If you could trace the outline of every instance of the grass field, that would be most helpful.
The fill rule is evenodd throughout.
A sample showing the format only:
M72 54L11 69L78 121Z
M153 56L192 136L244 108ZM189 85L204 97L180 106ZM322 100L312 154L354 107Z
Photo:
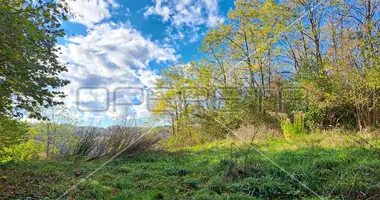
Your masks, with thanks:
M363 147L337 148L305 148L277 150L273 150L270 144L253 146L237 146L224 143L224 145L215 145L189 148L184 150L171 152L147 152L125 157L120 157L109 163L80 185L69 193L65 198L72 199L319 199L380 199L380 152ZM0 165L0 196L4 199L55 199L106 161L102 160L86 162L74 162L51 160L44 161L30 161L19 163L11 163ZM259 154L256 149L262 150L266 155Z

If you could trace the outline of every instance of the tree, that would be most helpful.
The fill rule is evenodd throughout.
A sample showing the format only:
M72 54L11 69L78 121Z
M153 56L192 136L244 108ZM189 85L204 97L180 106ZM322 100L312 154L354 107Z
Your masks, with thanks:
M53 156L57 152L62 154L66 153L72 146L75 140L75 135L77 124L79 123L74 114L67 107L60 105L47 108L43 108L40 112L42 117L48 119L37 124L40 128L42 138L41 139L44 144L45 142L45 149L46 157L49 158Z
M4 152L6 149L13 146L21 143L25 141L26 137L25 137L28 132L28 127L26 123L20 122L14 119L0 115L0 158L2 158L6 152Z
M289 115L295 118L302 116L297 123L304 130L327 129L333 127L342 127L360 130L367 127L374 127L379 120L379 116L380 54L380 1L360 0L356 1L340 0L323 1L319 0L295 0L285 1L263 0L236 0L234 9L230 10L225 24L219 24L205 35L202 48L204 59L192 63L185 68L173 68L163 73L163 79L157 83L159 88L168 87L162 94L162 100L155 105L157 109L172 109L165 113L172 118L173 135L178 136L187 135L185 127L191 126L191 133L198 131L200 136L206 135L212 138L223 137L243 123L264 124L277 128L283 126L275 116L280 115L290 120ZM191 104L186 98L193 99ZM228 113L223 110L236 111Z
M319 17L320 24L327 34L324 35L324 42L323 65L318 65L319 71L316 75L309 71L309 74L302 74L299 80L302 85L310 91L310 101L311 105L323 111L324 118L323 127L344 123L352 125L360 130L366 127L373 126L376 122L376 113L378 110L376 103L378 97L376 95L376 86L379 85L379 64L378 59L380 55L378 49L380 43L379 36L379 13L380 3L377 1L365 0L355 3L348 1L339 1L334 3L327 13ZM308 46L309 52L313 52L316 46Z
M158 81L157 86L157 90L152 92L156 93L153 95L159 99L155 104L153 112L159 115L163 115L171 118L172 128L172 132L174 135L179 134L181 128L182 128L181 124L183 121L183 116L187 113L188 105L185 98L187 98L185 88L189 86L188 84L188 80L183 72L187 65L179 65L181 66L176 66L164 71L163 73L164 77Z
M219 25L206 36L203 49L213 58L217 61L219 67L225 76L227 70L223 60L228 60L231 66L235 66L236 71L245 71L249 86L248 88L250 95L254 97L251 101L259 100L256 107L259 112L265 111L264 100L264 96L268 96L267 92L271 85L273 76L275 72L274 62L277 55L277 46L279 40L279 36L285 29L287 15L285 15L285 8L272 0L238 0L234 3L236 8L230 11L228 17L228 23ZM220 57L224 54L227 56Z
M0 0L0 96L0 114L4 115L17 116L23 115L26 110L31 118L41 118L41 115L36 108L39 106L48 107L63 103L57 98L65 96L63 92L56 90L66 85L70 82L59 77L59 74L67 70L66 66L58 61L58 56L59 48L56 47L57 38L65 35L64 31L61 27L61 21L66 20L68 16L69 12L67 5L64 0L57 1L53 0Z

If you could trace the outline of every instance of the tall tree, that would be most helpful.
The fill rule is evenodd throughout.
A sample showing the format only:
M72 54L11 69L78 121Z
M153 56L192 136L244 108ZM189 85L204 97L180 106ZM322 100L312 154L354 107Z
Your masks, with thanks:
M69 12L67 5L64 0L57 1L53 0L0 0L0 106L0 114L15 116L19 116L27 112L30 117L40 118L41 114L38 111L38 106L48 107L63 103L58 98L64 96L63 92L56 90L66 85L70 82L59 77L59 74L67 70L66 66L58 61L58 54L59 50L56 46L57 38L65 36L64 30L61 27L61 22L67 19Z

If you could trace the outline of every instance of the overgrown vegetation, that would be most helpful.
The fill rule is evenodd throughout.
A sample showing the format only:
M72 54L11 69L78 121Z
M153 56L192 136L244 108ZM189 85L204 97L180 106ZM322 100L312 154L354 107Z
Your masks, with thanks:
M56 198L63 194L70 199L290 199L380 199L380 97L379 93L380 79L380 2L371 0L350 1L346 0L292 0L286 1L264 0L236 0L224 23L219 23L206 34L201 51L202 59L165 69L153 92L158 101L154 102L151 120L167 117L171 120L168 128L162 124L151 127L138 124L136 116L128 112L107 129L91 124L84 125L63 103L64 94L61 89L70 82L60 78L60 73L68 70L58 59L57 38L66 35L60 25L71 15L65 1L35 1L31 0L9 1L0 0L0 199L29 199ZM66 194L65 192L84 178L85 182ZM25 118L38 120L25 122Z
M246 123L250 123L259 126L268 126L275 127L284 134L314 132L336 128L344 128L350 130L377 129L380 120L379 93L380 78L379 31L379 2L367 0L359 1L288 1L278 2L271 0L236 0L234 9L230 11L226 22L215 27L205 36L202 51L205 55L202 60L183 65L173 67L164 71L162 79L157 85L159 89L156 94L161 100L156 103L156 114L160 116L166 115L172 119L172 136L177 145L184 146L227 137L230 132Z
M27 128L26 124L16 121L18 120L7 118L9 117L1 116L0 114L0 158L12 156L13 153L14 155L13 149L17 147L17 145L18 145L26 140L25 136L28 132L28 128Z
M252 143L253 146L242 146L231 140L227 140L177 151L167 152L151 152L141 153L128 157L123 156L108 164L78 187L69 193L68 197L78 199L249 199L318 199L318 196L327 199L375 199L379 197L380 159L378 151L374 151L363 145L352 147L355 141L346 138L346 143L332 144L331 139L345 137L338 134L328 133L324 137L328 143L320 144L316 147L310 147L306 144L292 144L281 138ZM31 161L20 163L8 163L0 166L2 178L0 186L0 196L6 198L24 198L28 197L37 198L56 198L77 182L102 164L103 160L76 163L65 161L47 161ZM267 158L257 152L257 148L268 156ZM272 163L272 161L278 164L285 172ZM294 177L298 182L290 177Z

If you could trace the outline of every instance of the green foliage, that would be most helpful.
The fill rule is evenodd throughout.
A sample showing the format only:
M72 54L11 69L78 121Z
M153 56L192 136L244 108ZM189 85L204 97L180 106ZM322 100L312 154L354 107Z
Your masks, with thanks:
M372 127L379 122L379 77L380 55L378 49L380 43L378 26L380 6L375 1L361 1L356 3L349 1L328 1L331 8L311 9L316 6L316 1L290 1L278 2L271 0L236 0L234 9L230 10L225 23L218 24L205 35L201 51L206 55L201 60L173 67L163 72L163 76L157 85L159 89L165 89L158 95L160 99L155 106L159 116L165 115L171 119L172 133L168 147L183 147L225 138L243 124L268 125L280 131L279 125L286 136L334 128L362 129L366 127ZM302 110L303 116L295 116L295 120L283 119L280 123L268 117L268 113L282 113L289 115ZM309 13L303 17L299 13ZM327 33L321 37L322 30ZM372 16L365 13L366 9Z
M63 92L56 90L66 85L70 82L59 77L59 73L67 71L67 67L58 61L58 56L59 48L56 46L57 38L65 35L64 31L61 27L61 22L68 18L68 8L65 1L42 1L26 0L14 1L0 0L0 61L0 90L2 91L0 95L0 114L13 115L19 116L28 111L29 117L42 118L38 110L38 106L42 106L47 107L62 103L58 98L64 96Z
M13 147L18 145L26 140L26 135L28 132L28 127L26 123L20 122L15 119L6 116L0 115L0 158L2 158L5 156L9 156L9 149Z
M5 150L6 155L9 155L3 159L2 162L7 162L11 161L15 162L19 162L27 160L35 159L35 160L40 158L40 154L44 152L45 148L44 144L41 142L37 140L28 140L28 141L17 145L13 145L13 146Z
M41 155L39 154L43 153L46 147L41 139L42 138L42 134L39 129L38 127L31 127L25 130L29 131L24 135L24 140L20 143L14 143L10 146L9 147L4 149L5 154L6 156L0 161L5 162L10 162L8 161L19 162L29 160L34 160L39 159Z
M346 199L375 199L379 193L380 167L378 134L367 138L364 132L354 135L341 135L324 133L320 130L340 127L361 129L374 126L379 120L379 52L379 1L329 1L329 6L324 5L314 10L315 1L236 0L234 9L229 12L226 23L216 25L205 37L202 48L205 57L199 61L169 68L163 72L154 95L159 99L154 105L155 117L169 117L171 121L171 133L164 147L172 148L191 146L190 151L170 152L145 152L115 160L103 166L104 161L72 162L42 161L14 163L10 162L1 165L1 195L4 199L19 198L55 198L100 166L104 167L78 187L72 190L67 198L90 199L250 199L256 198L305 199L311 197ZM6 160L26 160L35 158L44 149L48 157L58 151L57 144L76 138L61 122L52 121L54 117L43 116L37 106L49 107L62 103L56 98L65 96L58 88L67 85L69 81L59 78L59 74L67 70L57 59L56 38L65 36L59 20L66 20L68 16L67 6L64 1L0 1L0 44L0 139L0 156L7 155ZM115 134L107 141L94 129L79 136L79 141L74 141L70 153L76 158L98 158L106 154L115 153L134 139L125 140L126 134ZM281 128L285 138L267 137L265 141L252 141L249 147L229 143L220 148L215 148L220 140L230 137L243 124L262 125ZM41 132L29 132L25 124L9 118L4 115L22 115L21 111L27 111L31 117L52 119L42 124ZM148 139L136 145L133 153L155 143ZM280 113L278 121L269 113ZM307 13L304 20L299 20L300 13ZM213 141L205 148L200 145ZM239 150L232 152L232 145Z
M288 118L286 114L280 114L279 118L281 123L281 127L285 138L290 139L295 136L302 134L305 134L304 119L304 114L301 112L296 112L298 113L294 113L294 120L293 124L289 118Z
M75 145L79 139L75 133L77 129L76 125L78 121L73 113L69 109L64 106L55 106L41 109L41 116L47 119L36 124L35 123L36 128L41 132L40 140L46 145L45 152L47 158L58 157L63 157L67 156L72 152L75 147Z

